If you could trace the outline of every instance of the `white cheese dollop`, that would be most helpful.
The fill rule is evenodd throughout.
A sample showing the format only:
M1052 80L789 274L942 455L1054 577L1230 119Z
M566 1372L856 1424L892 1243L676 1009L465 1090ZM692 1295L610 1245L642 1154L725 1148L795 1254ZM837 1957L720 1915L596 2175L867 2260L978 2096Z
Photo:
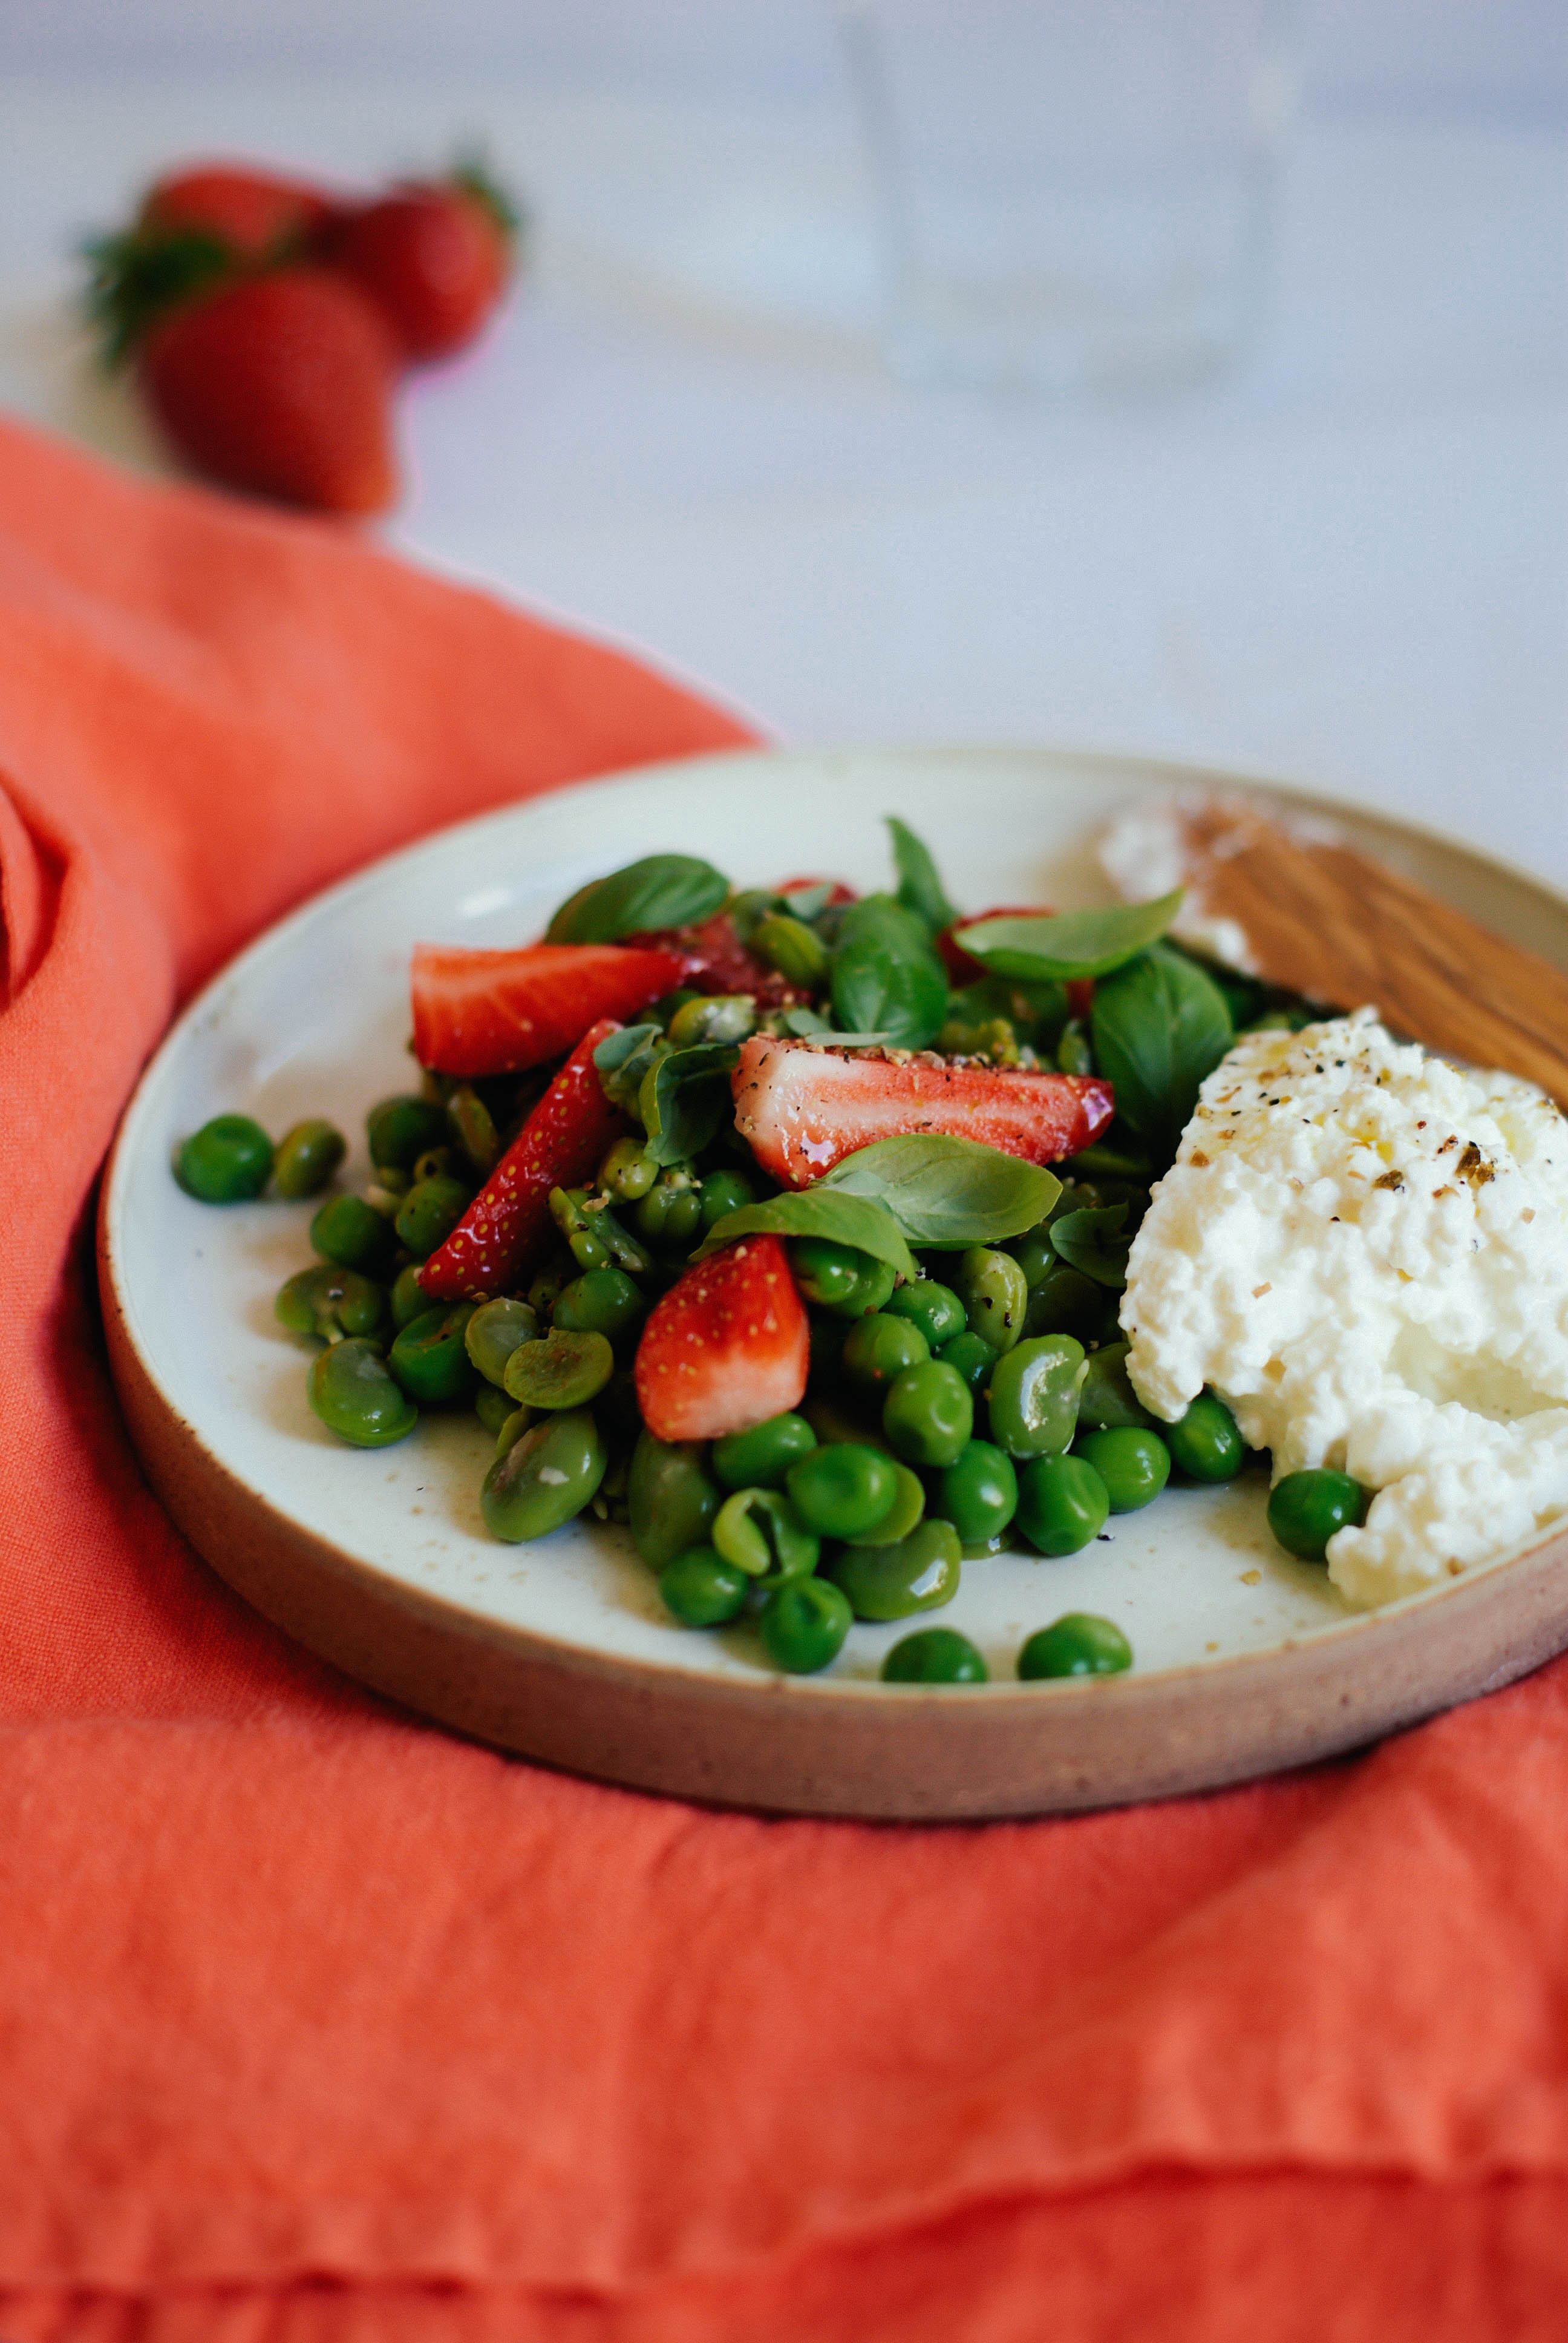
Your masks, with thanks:
M1328 1544L1329 1574L1352 1604L1367 1607L1405 1595L1512 1549L1568 1511L1568 1122L1535 1087L1510 1076L1462 1071L1390 1036L1369 1009L1293 1033L1269 1031L1241 1038L1211 1078L1132 1245L1121 1315L1133 1386L1156 1417L1173 1422L1206 1383L1224 1395L1249 1445L1272 1451L1274 1476L1323 1464L1345 1471L1376 1492L1363 1526L1342 1530Z

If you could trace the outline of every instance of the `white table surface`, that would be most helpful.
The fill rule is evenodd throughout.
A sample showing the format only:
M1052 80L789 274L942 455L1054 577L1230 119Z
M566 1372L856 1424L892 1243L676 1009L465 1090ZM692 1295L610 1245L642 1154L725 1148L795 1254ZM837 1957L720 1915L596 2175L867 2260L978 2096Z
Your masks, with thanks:
M847 124L829 107L496 84L268 75L260 68L211 78L15 77L0 85L0 402L149 470L163 461L129 395L95 378L68 307L74 240L117 215L161 163L196 151L253 150L352 176L429 161L477 129L538 213L532 265L518 297L473 356L411 382L403 407L411 492L385 535L409 555L638 649L791 741L1005 739L1128 748L1285 775L1427 820L1568 884L1568 142L1552 122L1307 113L1282 183L1271 310L1256 353L1227 381L1163 398L1074 406L906 389L883 374L874 341L865 195Z

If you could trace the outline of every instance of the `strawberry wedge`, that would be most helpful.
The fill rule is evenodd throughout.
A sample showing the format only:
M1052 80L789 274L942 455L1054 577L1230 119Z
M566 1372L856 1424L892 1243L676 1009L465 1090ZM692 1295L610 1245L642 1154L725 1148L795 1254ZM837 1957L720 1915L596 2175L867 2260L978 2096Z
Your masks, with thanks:
M694 1264L657 1304L645 1327L637 1355L634 1380L641 1415L656 1439L670 1442L718 1439L795 1407L805 1393L809 1353L808 1319L778 1237L749 1237Z
M681 982L681 961L677 955L657 948L539 944L508 951L418 945L413 954L411 986L416 1054L426 1068L453 1076L476 1077L520 1071L546 1062L569 1050L588 1023L603 1018L623 1021Z
M843 1158L875 1141L898 1135L931 1131L969 1139L1037 1163L1052 1163L1086 1147L1111 1121L1114 1103L1111 1084L1096 1078L998 1069L948 1061L927 1052L907 1057L865 1052L852 1053L759 1036L744 1043L732 1080L737 1126L766 1170L787 1187L805 1189Z
M528 1119L520 1133L446 1242L420 1268L417 1282L433 1301L458 1301L504 1293L514 1286L544 1249L552 1227L548 1199L552 1188L578 1185L589 1179L609 1145L630 1126L605 1097L593 1060L593 1051L618 1027L613 1020L601 1020L584 1035Z

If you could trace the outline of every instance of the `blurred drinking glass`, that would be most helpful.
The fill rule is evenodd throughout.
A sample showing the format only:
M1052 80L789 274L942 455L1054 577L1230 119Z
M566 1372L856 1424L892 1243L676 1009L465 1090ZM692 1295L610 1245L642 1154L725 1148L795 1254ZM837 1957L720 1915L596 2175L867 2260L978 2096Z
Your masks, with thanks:
M1211 373L1242 349L1256 321L1268 266L1272 184L1292 87L1287 11L1278 0L850 0L840 17L880 215L890 360L903 377L926 382L1055 390L1179 382Z

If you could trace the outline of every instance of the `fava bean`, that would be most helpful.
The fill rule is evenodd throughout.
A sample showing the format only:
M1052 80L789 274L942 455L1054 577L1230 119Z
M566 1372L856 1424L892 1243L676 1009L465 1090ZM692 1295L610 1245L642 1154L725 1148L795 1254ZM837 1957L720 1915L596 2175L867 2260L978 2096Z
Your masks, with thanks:
M447 1174L439 1173L417 1182L403 1200L396 1216L396 1230L399 1241L417 1260L424 1261L443 1244L468 1207L471 1193L465 1183Z
M817 1434L800 1413L779 1413L744 1431L726 1435L713 1444L710 1463L714 1473L726 1489L782 1488L789 1467L818 1446Z
M695 995L683 1001L671 1019L668 1030L668 1040L678 1050L706 1042L739 1042L750 1036L756 1026L755 1001L749 994L729 995Z
M951 1364L929 1358L900 1373L889 1391L882 1411L882 1428L891 1446L906 1463L940 1470L954 1463L973 1433L974 1402L967 1383Z
M665 1252L685 1252L696 1242L702 1228L701 1193L689 1172L678 1167L661 1172L657 1182L637 1206L635 1218L638 1232L648 1244Z
M273 1170L274 1150L268 1135L253 1119L235 1112L215 1116L182 1143L176 1160L176 1178L190 1195L208 1203L229 1203L253 1200L261 1194Z
M1101 1430L1125 1428L1149 1428L1154 1421L1135 1394L1128 1374L1129 1344L1123 1342L1106 1345L1090 1355L1086 1377L1080 1396L1078 1420L1081 1430Z
M391 1288L390 1300L392 1322L396 1331L400 1331L432 1306L431 1297L425 1292L418 1277L420 1263L410 1262L398 1272Z
M440 1104L415 1094L399 1094L383 1100L371 1109L366 1121L371 1161L379 1169L410 1171L417 1158L428 1149L440 1145L448 1135L446 1111Z
M1030 1637L1020 1650L1017 1664L1019 1678L1027 1681L1062 1677L1077 1677L1121 1673L1131 1667L1133 1653L1124 1634L1114 1623L1093 1614L1069 1614Z
M763 919L753 931L750 948L794 985L814 991L820 987L828 973L829 955L821 940L811 928L787 913L772 913Z
M873 1527L845 1541L851 1545L879 1546L900 1542L917 1527L925 1514L926 1491L918 1474L902 1463L895 1463L896 1493L888 1511Z
M665 1443L645 1429L636 1442L628 1485L628 1526L635 1547L644 1562L658 1573L687 1549L709 1544L722 1495L704 1468L704 1452L700 1443Z
M994 1441L1017 1459L1062 1453L1071 1443L1078 1418L1079 1395L1088 1371L1083 1347L1070 1335L1060 1333L1022 1341L1002 1357L992 1373L990 1393L990 1426Z
M341 1133L328 1121L319 1118L307 1120L292 1126L278 1143L272 1171L276 1193L286 1200L297 1200L313 1195L325 1186L344 1159L347 1144Z
M637 1202L653 1187L660 1167L647 1151L642 1141L628 1136L614 1142L600 1163L596 1179L600 1189L625 1202Z
M491 1534L507 1542L528 1542L548 1534L581 1512L595 1496L606 1470L606 1451L591 1410L580 1407L552 1413L527 1430L491 1466L481 1489L481 1511Z
M386 1291L356 1272L330 1263L302 1270L287 1280L276 1296L275 1313L279 1322L293 1333L334 1342L346 1337L374 1337L384 1332L388 1313Z
M902 1541L888 1546L849 1546L839 1553L831 1565L831 1577L846 1594L856 1617L886 1622L946 1604L957 1593L962 1568L959 1536L951 1523L933 1518L923 1522Z
M570 1258L556 1257L537 1272L529 1286L527 1297L528 1304L541 1320L548 1319L559 1294L578 1272Z
M752 1577L797 1575L815 1570L820 1552L819 1538L807 1528L782 1490L751 1487L734 1492L721 1505L713 1524L712 1544L723 1558Z
M463 1339L475 1305L466 1302L453 1306L436 1304L397 1334L387 1361L394 1376L409 1396L422 1404L436 1404L471 1398L478 1380Z
M603 1333L612 1343L633 1330L646 1314L648 1305L638 1287L623 1270L610 1267L584 1272L561 1291L552 1309L553 1325L568 1332Z
M1028 1463L1020 1476L1016 1525L1040 1554L1059 1556L1077 1552L1099 1536L1111 1510L1108 1493L1094 1468L1081 1457L1047 1453Z
M391 1222L360 1196L346 1193L330 1198L317 1211L310 1222L309 1238L312 1247L327 1260L374 1277L389 1269L397 1249L397 1238Z
M328 1347L317 1357L308 1372L307 1391L310 1406L325 1425L350 1444L369 1448L381 1447L405 1437L417 1422L417 1409L394 1378L377 1343L365 1338L349 1338Z
M610 1342L602 1334L595 1332L575 1332L554 1328L544 1339L520 1343L508 1357L503 1374L503 1388L516 1401L541 1410L581 1410L608 1384L615 1368Z
M528 1410L519 1411L503 1390L487 1381L480 1380L474 1394L474 1411L487 1431L498 1435L514 1414L521 1413L526 1421L519 1430L527 1428Z
M476 1091L467 1084L457 1087L447 1102L447 1112L457 1139L461 1156L470 1171L480 1180L487 1179L499 1159L501 1145L496 1124L487 1106Z
M983 1684L989 1680L984 1658L971 1642L954 1629L933 1626L904 1637L887 1653L880 1673L883 1682L902 1684Z
M1021 1338L1030 1293L1022 1270L1011 1255L987 1247L973 1247L958 1255L953 1286L965 1310L968 1332L978 1334L1000 1353L1010 1350Z
M467 1321L465 1338L468 1356L475 1368L492 1386L503 1386L507 1362L520 1343L539 1338L539 1317L529 1304L511 1298L499 1297L479 1303Z

